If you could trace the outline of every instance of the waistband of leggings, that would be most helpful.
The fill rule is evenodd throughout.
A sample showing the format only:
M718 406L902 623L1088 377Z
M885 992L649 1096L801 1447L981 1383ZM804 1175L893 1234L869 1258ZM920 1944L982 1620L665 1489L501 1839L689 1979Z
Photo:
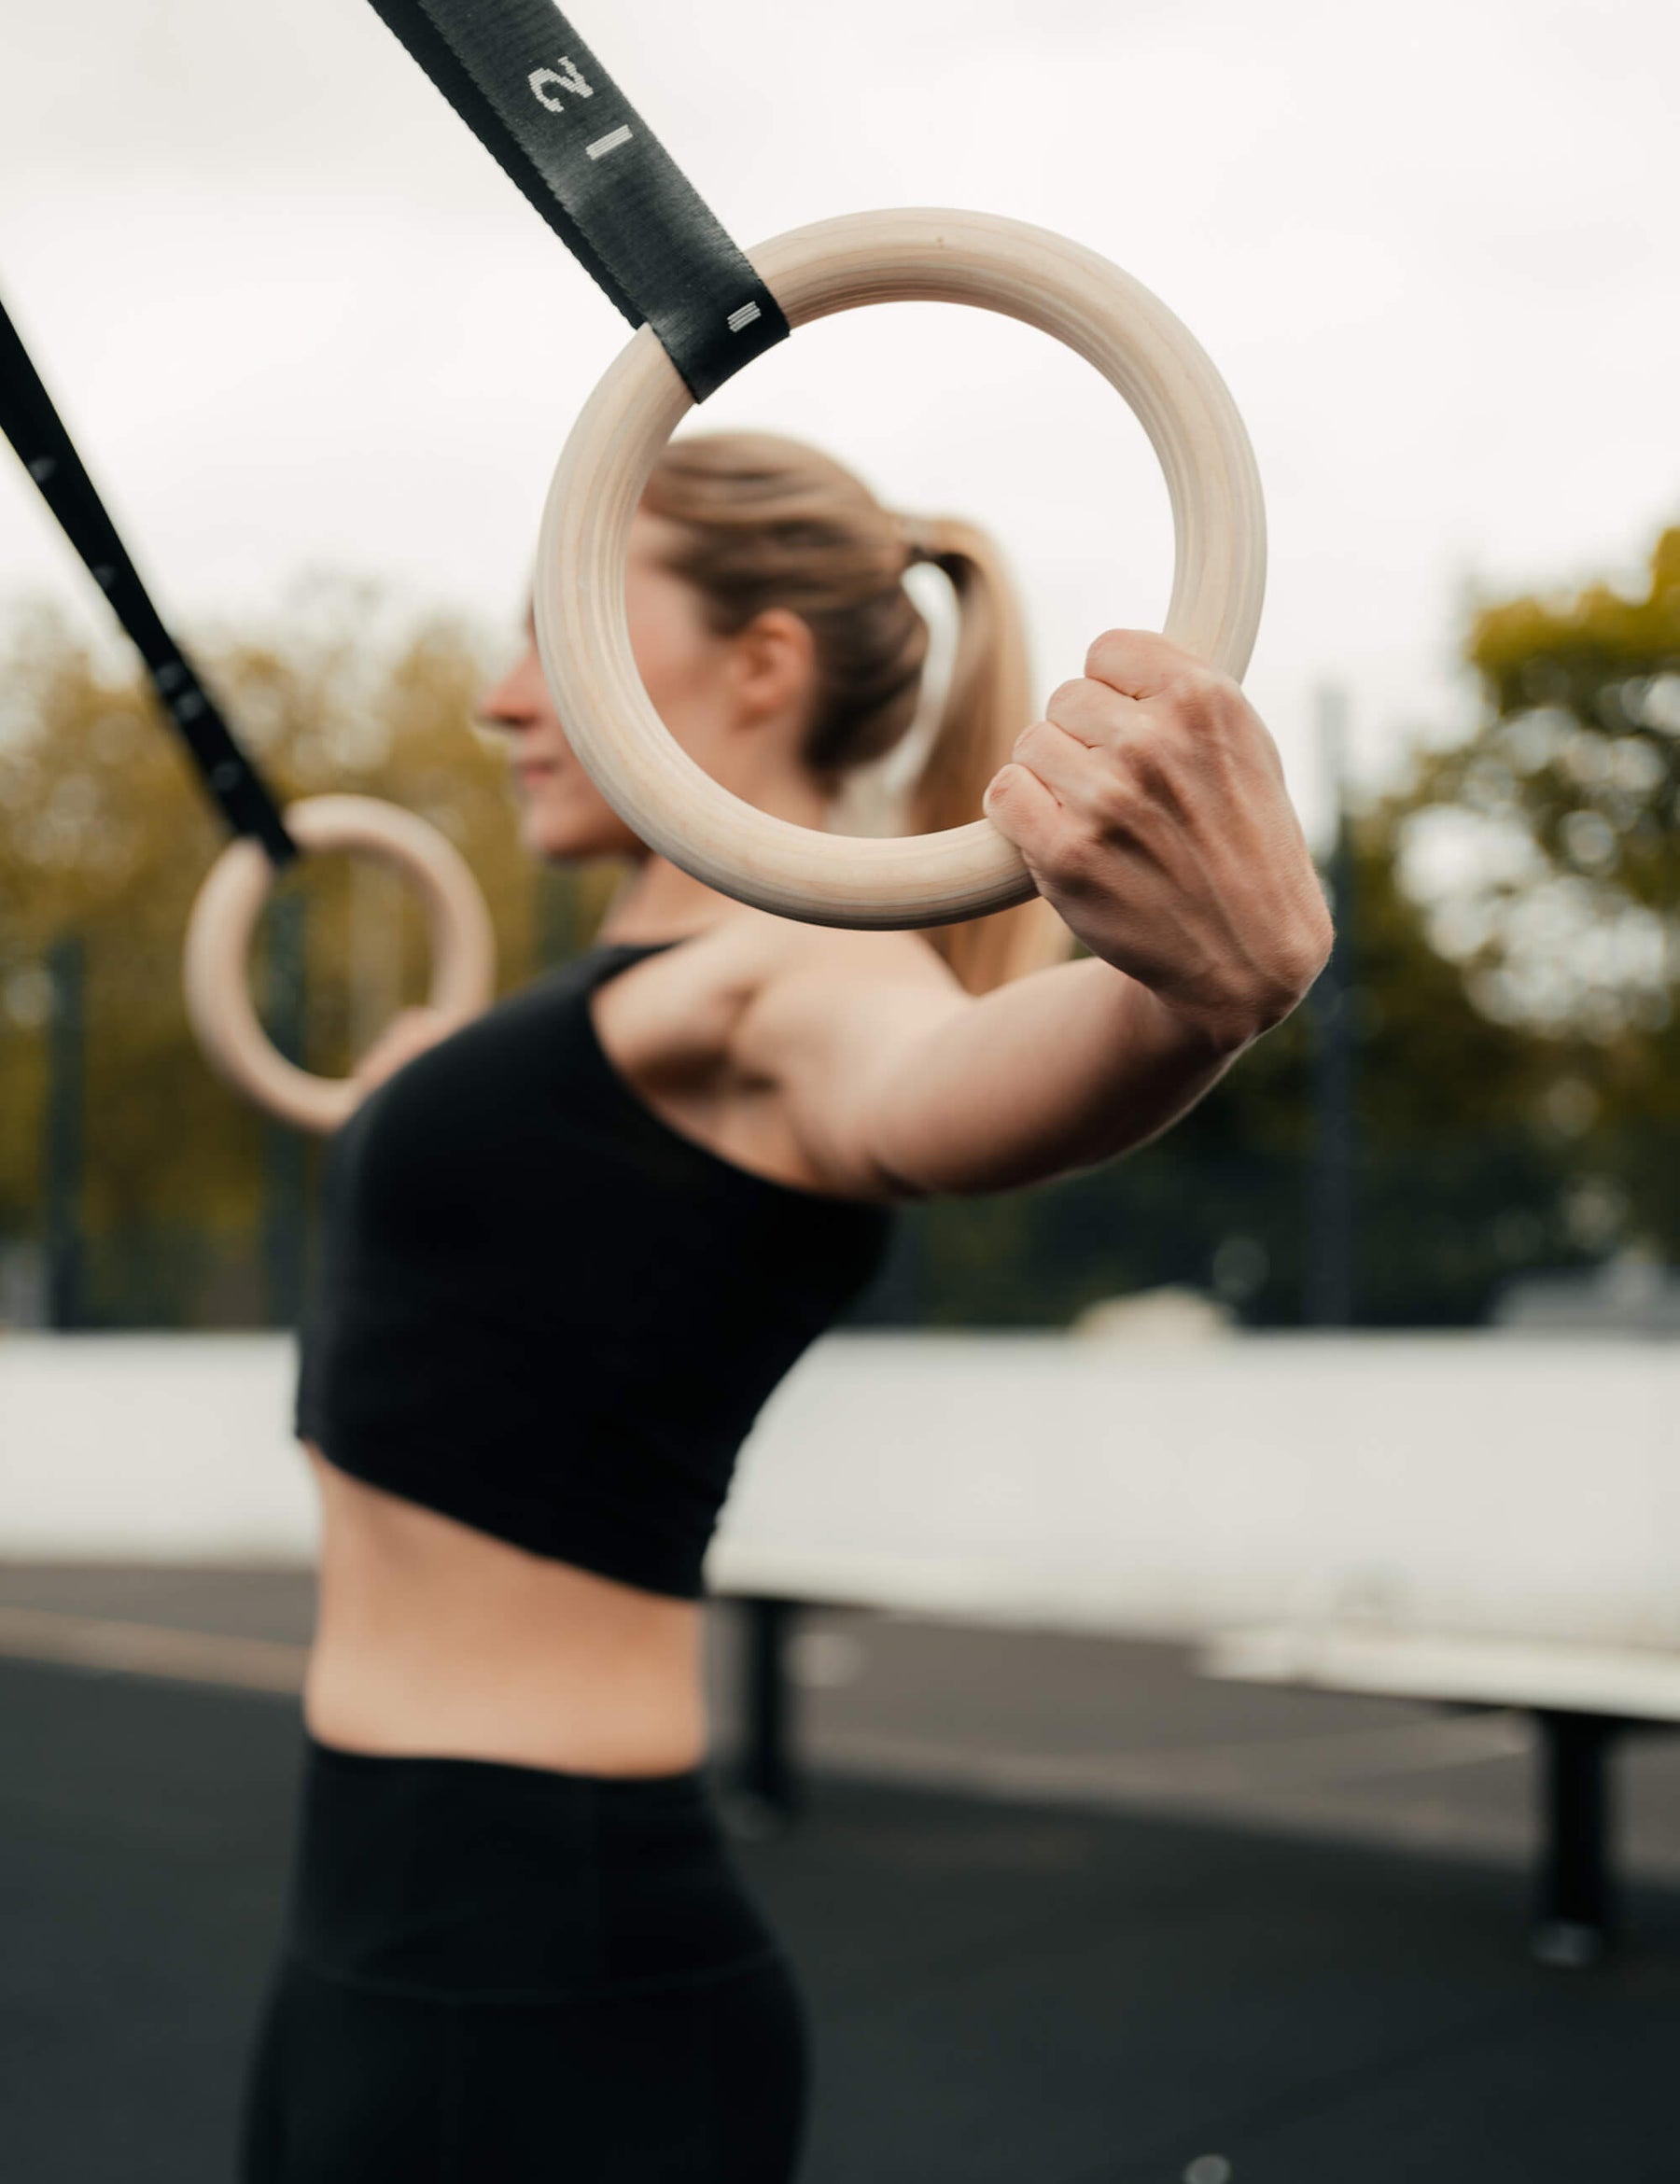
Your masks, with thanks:
M326 1975L353 1982L450 1995L583 1994L630 1984L711 1976L763 1953L771 1937L736 1875L701 1770L648 1777L591 1776L456 1756L363 1755L310 1739L306 1743L287 1926L289 1953Z
M707 1771L700 1767L655 1774L599 1774L475 1756L450 1754L368 1753L320 1741L306 1727L302 1732L306 1769L347 1783L407 1780L419 1786L427 1781L500 1786L521 1797L551 1800L556 1807L583 1800L626 1807L708 1807L709 1795Z

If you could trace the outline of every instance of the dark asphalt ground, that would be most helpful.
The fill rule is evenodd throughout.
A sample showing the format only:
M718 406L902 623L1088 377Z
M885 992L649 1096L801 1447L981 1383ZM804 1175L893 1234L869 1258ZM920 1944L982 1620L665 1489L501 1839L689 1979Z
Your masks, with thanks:
M1680 2171L1670 2111L1680 2055L1680 1894L1648 1880L1629 1891L1629 1941L1611 1965L1580 1976L1540 1969L1522 1950L1526 1763L1519 1750L1453 1744L1501 1722L1196 1683L1174 1650L819 1618L805 1660L817 1771L804 1825L739 1855L803 1972L819 2031L816 2128L802 2184L1673 2184ZM242 2057L279 1908L299 1732L287 1696L13 1659L0 1669L0 2172L5 2184L225 2184ZM295 1578L0 1572L0 1603L288 1641L304 1600ZM1663 1866L1672 1760L1641 1758L1654 1866ZM1001 1795L952 1794L907 1779L918 1733L946 1777L992 1777ZM1482 1815L1457 1838L1425 1819L1444 1798ZM1055 1799L1032 1794L1033 1769L1065 1784ZM1369 1817L1389 1782L1389 1840Z

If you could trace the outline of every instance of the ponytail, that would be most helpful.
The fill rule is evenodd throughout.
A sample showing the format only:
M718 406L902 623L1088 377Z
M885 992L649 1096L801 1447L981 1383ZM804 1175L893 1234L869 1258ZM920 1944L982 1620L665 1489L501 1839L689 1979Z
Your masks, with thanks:
M907 831L931 833L968 823L980 815L985 791L1033 715L1026 637L1012 581L991 539L978 527L959 519L905 519L903 525L911 561L936 565L951 582L959 613L956 645L939 718L907 809ZM1068 931L1047 903L1036 898L1014 908L929 931L929 938L970 992L981 993L1067 956Z
M917 524L893 515L852 472L812 447L764 432L686 434L663 449L644 490L643 506L676 527L666 566L696 590L714 631L734 635L769 607L798 612L812 633L817 675L803 755L813 775L836 794L846 780L893 753L915 723L922 735L921 690L930 632L903 581L907 567L922 560L941 568L957 595L958 635L948 684L904 819L912 832L938 832L979 818L985 790L1033 715L1024 635L1010 580L990 539L966 522L943 519ZM980 992L1067 954L1068 934L1047 904L1036 900L1012 910L930 931L929 938L970 991Z

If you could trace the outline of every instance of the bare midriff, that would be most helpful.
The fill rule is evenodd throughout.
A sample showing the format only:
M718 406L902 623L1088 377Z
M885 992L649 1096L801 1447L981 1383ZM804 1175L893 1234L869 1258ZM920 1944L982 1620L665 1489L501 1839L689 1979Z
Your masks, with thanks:
M317 1627L306 1680L303 1713L312 1734L327 1744L377 1755L469 1757L605 1775L658 1775L697 1766L706 1749L699 1609L693 1602L658 1595L534 1554L356 1479L305 1442L320 1490L323 1514Z

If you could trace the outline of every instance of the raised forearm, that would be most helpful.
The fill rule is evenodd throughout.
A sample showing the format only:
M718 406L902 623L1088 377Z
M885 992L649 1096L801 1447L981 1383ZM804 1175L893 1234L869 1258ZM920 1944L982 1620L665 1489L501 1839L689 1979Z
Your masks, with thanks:
M898 1187L916 1194L968 1195L1025 1185L1110 1158L1156 1136L1193 1105L1227 1068L1247 1039L1176 1012L1143 986L1106 963L1092 959L1020 979L955 1012L901 1052L873 1091L867 1134L875 1161Z
M1020 852L1037 888L1089 951L1089 959L1027 977L975 1001L948 987L931 1006L926 983L864 984L790 1013L796 1030L770 1043L759 1074L787 1088L819 1172L915 1193L975 1193L1027 1184L1108 1158L1157 1134L1197 1100L1245 1046L1290 1013L1320 972L1331 944L1329 916L1270 737L1235 684L1149 633L1111 632L1090 649L1086 677L1054 693L1044 720L1026 729L987 791L987 812Z
M1090 951L1091 960L1021 981L931 1029L913 1085L898 1078L882 1118L887 1167L921 1187L973 1191L1034 1181L1134 1146L1164 1127L1205 1092L1243 1047L1291 1012L1323 967L1331 940L1329 917L1271 739L1234 683L1148 633L1110 632L1090 649L1085 678L1057 690L1043 721L1026 729L987 791L987 812L1021 852L1037 886Z

